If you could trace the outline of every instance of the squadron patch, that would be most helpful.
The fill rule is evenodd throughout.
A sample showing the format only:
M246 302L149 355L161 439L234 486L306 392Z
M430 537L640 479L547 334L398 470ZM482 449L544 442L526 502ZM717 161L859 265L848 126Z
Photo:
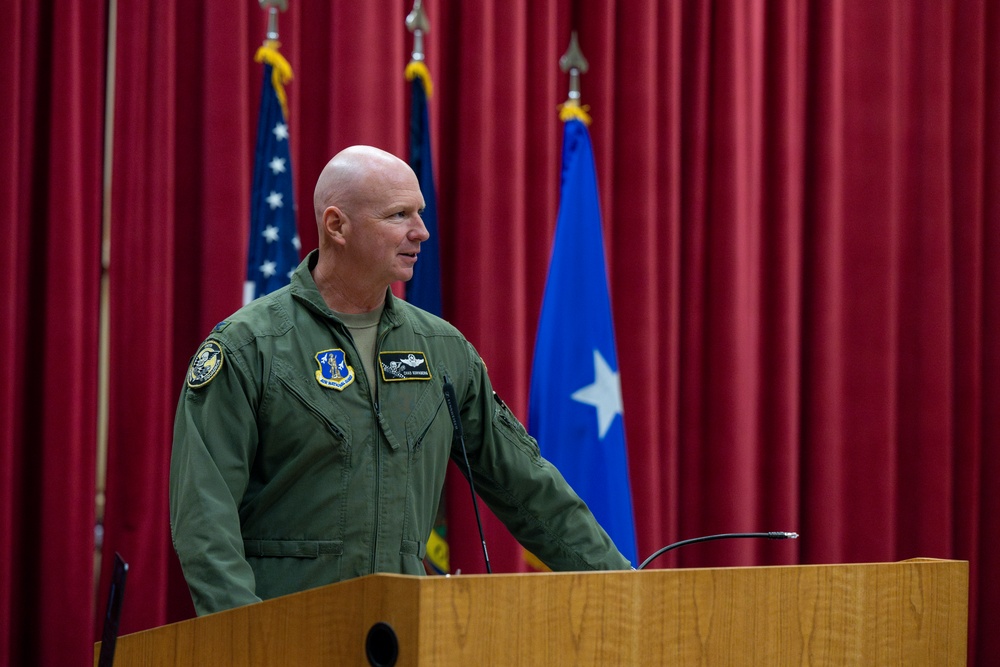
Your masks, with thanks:
M424 352L394 351L392 352L379 352L379 361L383 380L388 382L397 381L422 380L430 380L431 376Z
M347 365L345 352L341 349L329 349L316 353L315 359L321 368L315 372L316 380L321 386L342 391L355 380L355 373L352 366Z
M224 357L222 348L217 342L209 340L201 346L192 359L187 376L187 385L192 388L198 388L207 385L217 374L223 365Z

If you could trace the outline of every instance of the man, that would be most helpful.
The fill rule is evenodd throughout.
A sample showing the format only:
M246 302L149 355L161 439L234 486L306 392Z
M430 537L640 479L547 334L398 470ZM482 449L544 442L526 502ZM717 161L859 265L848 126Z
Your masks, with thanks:
M423 574L422 559L439 500L449 457L462 461L443 393L444 383L453 385L477 492L524 546L555 570L628 569L630 565L559 473L540 456L537 444L492 390L483 360L452 325L391 296L390 283L411 278L422 242L429 237L419 214L425 204L415 175L406 163L381 150L356 145L339 153L324 168L315 187L314 204L320 244L297 268L289 286L254 301L215 327L194 357L178 404L171 464L170 503L172 537L199 615L375 572Z

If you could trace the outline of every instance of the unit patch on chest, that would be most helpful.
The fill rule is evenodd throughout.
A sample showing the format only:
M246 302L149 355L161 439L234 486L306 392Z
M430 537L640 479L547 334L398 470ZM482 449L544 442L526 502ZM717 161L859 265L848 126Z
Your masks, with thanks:
M322 386L342 391L355 380L355 373L352 366L347 365L345 352L341 349L328 349L316 353L315 359L321 368L315 372L316 381Z
M425 354L421 352L399 351L379 352L379 362L383 381L387 382L421 380L430 380L431 376Z

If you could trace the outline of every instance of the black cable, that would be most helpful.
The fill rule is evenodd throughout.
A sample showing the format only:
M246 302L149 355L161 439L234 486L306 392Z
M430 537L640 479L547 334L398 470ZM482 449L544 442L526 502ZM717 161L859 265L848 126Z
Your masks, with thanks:
M442 388L449 415L453 423L454 435L459 440L463 456L479 533L483 550L486 572L491 574L491 568L481 519L473 479L473 472L468 457L463 430L456 406L457 400L454 389L448 377L444 375Z
M646 559L637 569L642 570L652 561L661 555L676 548L690 544L715 540L733 538L754 538L777 539L797 539L799 535L793 532L773 531L769 532L729 533L712 535L688 539L668 545L655 552Z

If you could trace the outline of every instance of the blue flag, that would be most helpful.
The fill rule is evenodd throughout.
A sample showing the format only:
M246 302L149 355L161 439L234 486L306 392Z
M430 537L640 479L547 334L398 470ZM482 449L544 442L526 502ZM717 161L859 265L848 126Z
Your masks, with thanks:
M622 553L636 565L636 541L627 464L620 384L608 285L595 166L587 126L575 118L564 123L561 196L553 249L537 335L529 401L529 426L545 457L555 465L586 503Z
M244 304L289 283L291 274L299 263L300 242L296 225L296 210L294 205L288 127L283 105L284 91L274 73L274 68L279 67L279 77L291 77L291 70L286 61L273 48L263 47L257 53L257 61L264 60L263 84L259 114L252 188L249 248L246 279L243 297Z
M409 164L416 174L426 205L421 217L430 235L428 240L421 243L419 256L411 279L406 285L406 297L407 301L438 316L442 316L442 303L437 228L436 193L434 181L427 95L425 87L425 74L421 73L412 77L412 98L409 136L410 140Z

